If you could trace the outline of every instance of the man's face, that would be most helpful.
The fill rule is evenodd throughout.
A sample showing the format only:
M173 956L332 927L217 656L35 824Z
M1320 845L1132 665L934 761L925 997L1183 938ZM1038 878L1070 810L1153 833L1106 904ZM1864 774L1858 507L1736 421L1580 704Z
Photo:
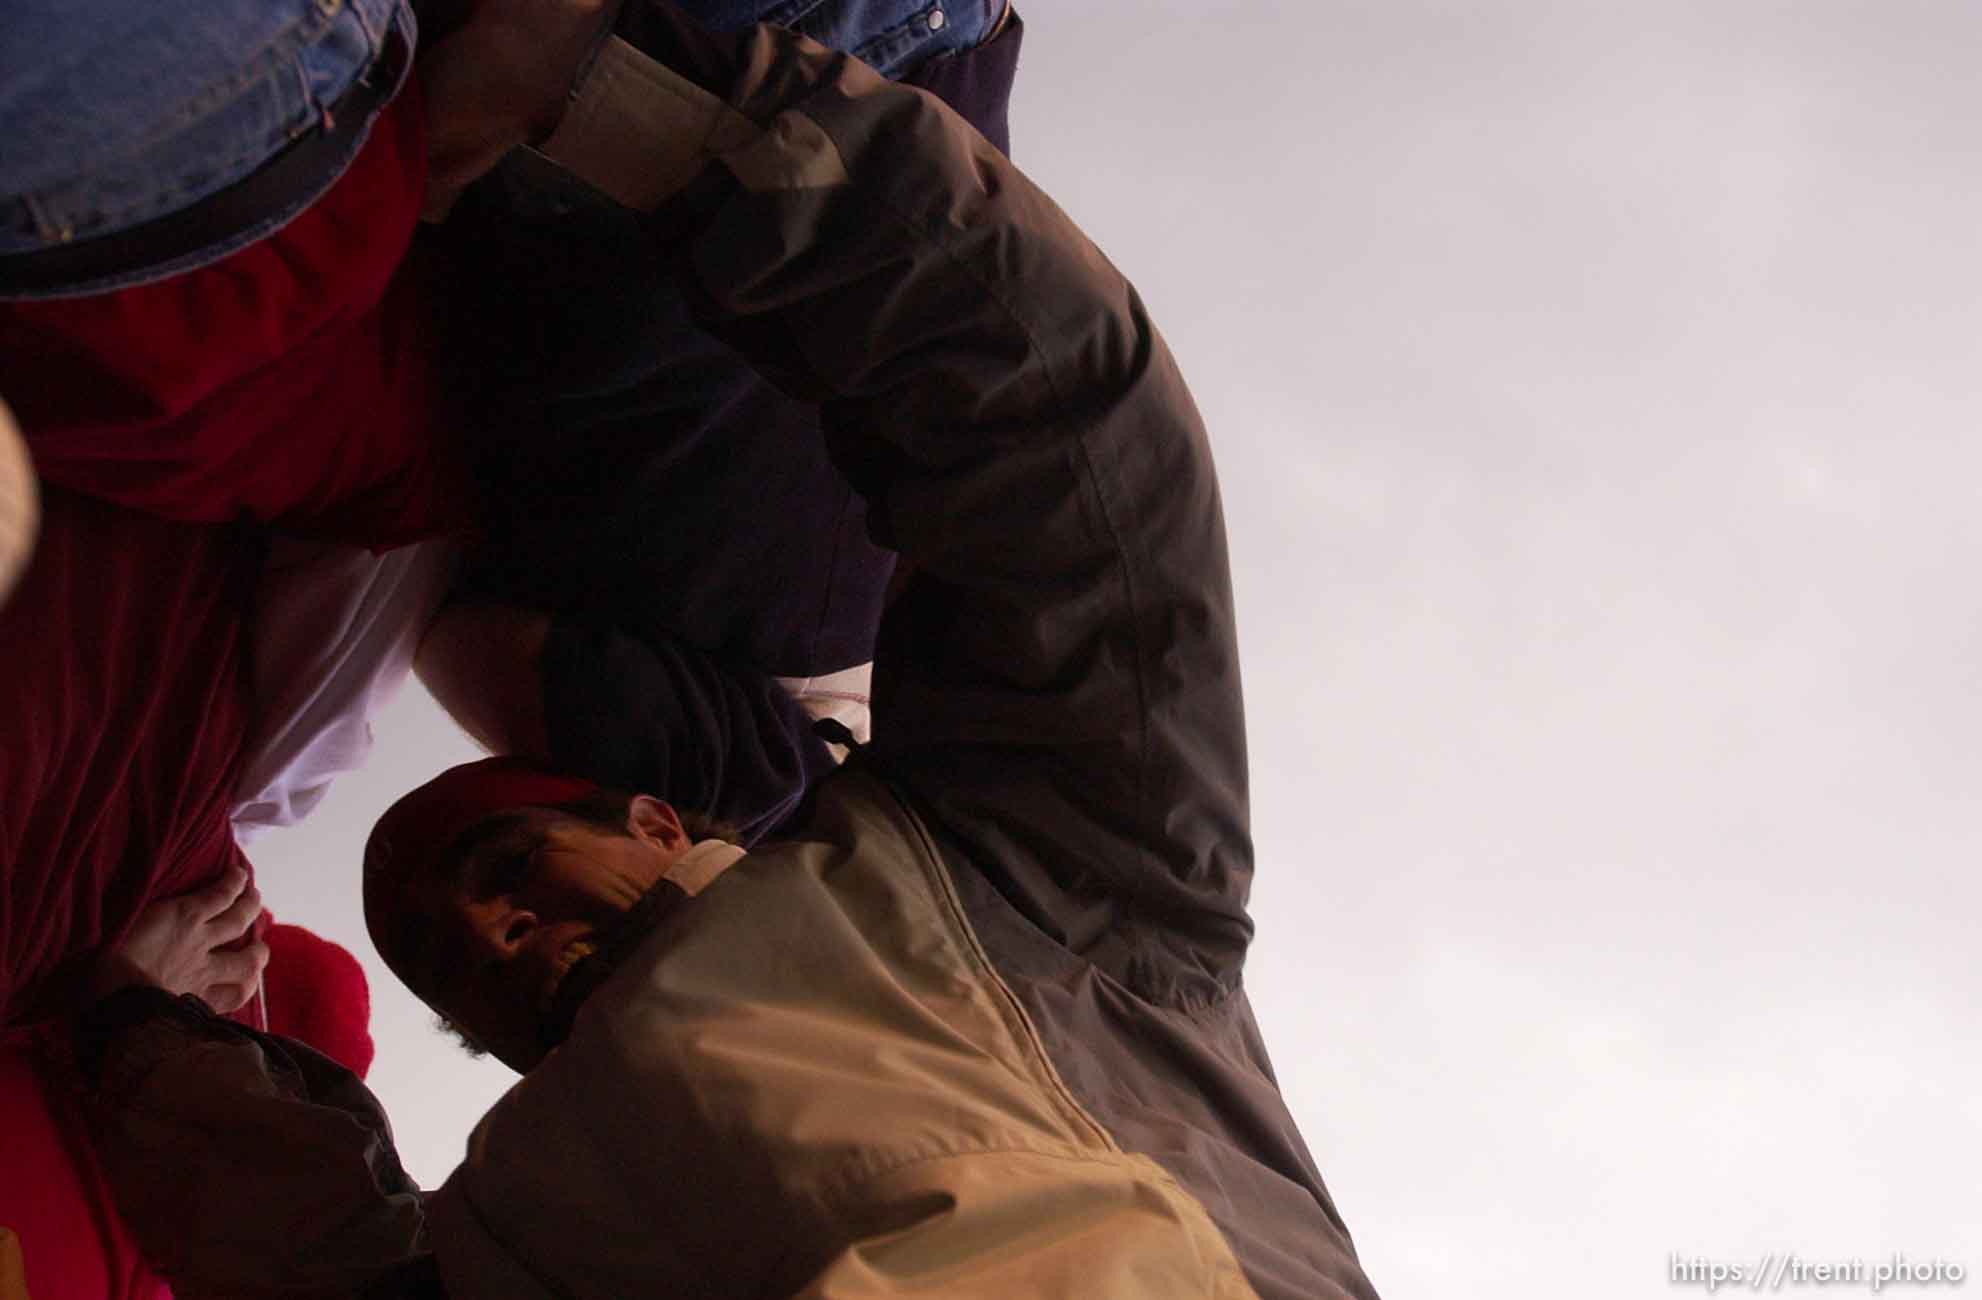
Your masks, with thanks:
M575 964L597 951L602 941L691 845L671 807L644 795L632 801L626 834L618 834L545 810L529 810L495 819L465 836L465 852L415 874L389 906L383 935L386 960L421 999L520 1073L534 1067L548 1051L546 1028L559 986Z

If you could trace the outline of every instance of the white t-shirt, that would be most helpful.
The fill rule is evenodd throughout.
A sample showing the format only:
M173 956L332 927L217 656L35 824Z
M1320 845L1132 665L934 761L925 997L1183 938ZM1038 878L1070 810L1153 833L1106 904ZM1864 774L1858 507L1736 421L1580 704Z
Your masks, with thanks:
M421 639L447 593L459 551L453 542L433 541L400 548L381 555L356 547L279 539L273 545L259 586L252 641L257 717L231 812L237 840L245 844L264 829L298 823L318 804L337 775L361 767L373 745L370 716L391 701L408 677Z

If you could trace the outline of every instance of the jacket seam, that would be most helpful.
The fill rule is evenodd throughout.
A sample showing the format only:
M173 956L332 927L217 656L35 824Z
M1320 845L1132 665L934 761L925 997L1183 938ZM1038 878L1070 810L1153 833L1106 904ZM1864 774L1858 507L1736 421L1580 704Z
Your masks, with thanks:
M1037 1031L1015 995L994 968L964 910L940 856L920 818L891 787L885 787L914 835L919 869L932 886L965 955L990 987L994 1002L1007 1029L1030 1059L1025 1063L1042 1076L1046 1092L1078 1130L1085 1129L1098 1141L1103 1151L1120 1155L1123 1150L1102 1123L1083 1108L1058 1074Z

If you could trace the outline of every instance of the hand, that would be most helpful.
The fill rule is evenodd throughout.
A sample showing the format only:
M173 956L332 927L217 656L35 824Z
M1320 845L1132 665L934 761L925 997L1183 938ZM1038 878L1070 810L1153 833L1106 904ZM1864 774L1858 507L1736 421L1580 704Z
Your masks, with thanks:
M562 118L574 83L616 10L615 0L479 0L465 20L420 55L420 65L428 124L429 175L423 219L442 220L463 189L491 169L514 146L547 138Z
M126 939L99 961L95 990L99 997L131 983L151 983L176 994L193 993L222 1015L239 1009L254 995L270 954L267 945L251 933L262 908L261 900L246 871L236 866L210 887L152 903L142 911Z

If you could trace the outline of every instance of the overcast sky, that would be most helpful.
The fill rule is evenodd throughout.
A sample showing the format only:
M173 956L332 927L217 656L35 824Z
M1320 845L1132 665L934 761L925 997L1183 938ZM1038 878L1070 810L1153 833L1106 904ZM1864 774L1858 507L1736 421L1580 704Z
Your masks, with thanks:
M1976 421L1982 410L1982 6L1912 0L1376 2L1033 0L1014 115L1014 153L1137 282L1192 380L1218 449L1236 570L1253 755L1259 933L1248 980L1287 1092L1377 1286L1388 1298L1671 1296L1667 1256L1949 1259L1982 1270L1982 944L1982 594ZM388 799L472 750L415 690L379 720L380 753L304 826L255 847L270 904L370 955L355 904L361 839ZM379 1088L416 1177L438 1183L507 1071L464 1060L374 962Z

